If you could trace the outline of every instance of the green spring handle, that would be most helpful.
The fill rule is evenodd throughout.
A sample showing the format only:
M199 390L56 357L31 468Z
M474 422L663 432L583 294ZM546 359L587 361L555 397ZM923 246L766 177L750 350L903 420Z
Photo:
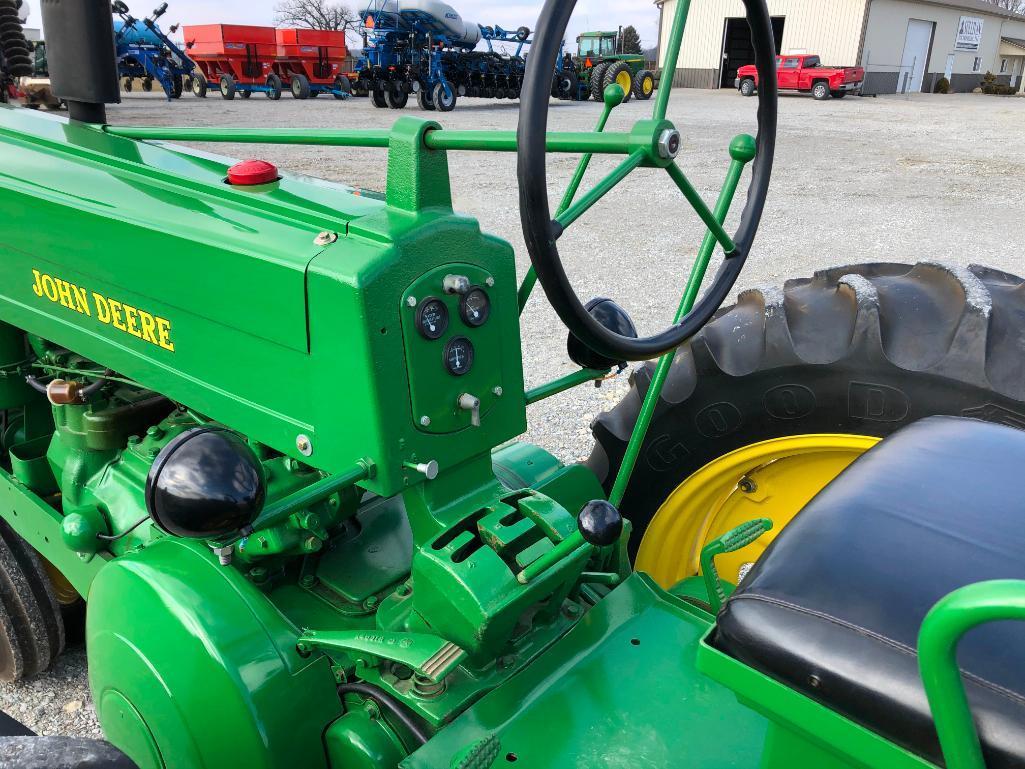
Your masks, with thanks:
M714 563L714 558L719 555L734 552L748 546L772 529L773 523L768 519L756 519L740 525L707 544L701 551L700 562L703 577L713 613L718 613L726 599L726 594Z

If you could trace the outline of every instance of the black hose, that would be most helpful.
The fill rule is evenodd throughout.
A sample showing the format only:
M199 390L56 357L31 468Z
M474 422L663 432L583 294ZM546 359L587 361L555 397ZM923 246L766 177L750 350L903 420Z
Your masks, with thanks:
M429 740L429 736L413 719L394 698L378 688L362 683L342 683L336 688L340 697L349 693L357 694L373 701L379 706L386 710L410 732L421 747Z
M90 397L100 390L108 381L106 377L111 376L114 372L110 369L106 369L101 376L91 383L80 390L78 398L81 403L86 403ZM42 394L48 395L48 386L35 377L30 375L25 378L26 383L33 389Z

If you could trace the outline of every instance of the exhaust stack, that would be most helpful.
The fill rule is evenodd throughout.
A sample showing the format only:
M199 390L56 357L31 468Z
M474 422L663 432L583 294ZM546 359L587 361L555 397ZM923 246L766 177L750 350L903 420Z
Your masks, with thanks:
M105 103L120 103L120 97L110 0L41 0L42 21L46 31L48 64L53 93L67 102L72 120L93 123L106 123Z

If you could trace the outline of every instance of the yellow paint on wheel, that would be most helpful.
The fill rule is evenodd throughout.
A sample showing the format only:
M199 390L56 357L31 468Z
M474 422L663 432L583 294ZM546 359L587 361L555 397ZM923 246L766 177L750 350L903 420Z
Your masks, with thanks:
M642 81L641 85L642 93L646 96L650 96L654 89L654 81L653 77L649 76L645 76Z
M619 73L616 78L616 83L622 87L625 93L629 94L632 87L632 77L629 71L625 69Z
M53 588L55 597L59 604L66 606L76 603L80 598L79 594L64 575L51 563L46 559L40 556L41 561Z
M756 561L775 537L813 497L855 460L879 441L877 437L840 434L814 434L776 438L747 446L715 459L691 475L673 491L655 514L642 539L635 564L637 570L647 572L662 586L668 588L685 578L699 573L699 554L706 543L745 522L759 518L771 518L775 527L753 544L739 551L717 557L716 566L723 579L736 583L742 566Z

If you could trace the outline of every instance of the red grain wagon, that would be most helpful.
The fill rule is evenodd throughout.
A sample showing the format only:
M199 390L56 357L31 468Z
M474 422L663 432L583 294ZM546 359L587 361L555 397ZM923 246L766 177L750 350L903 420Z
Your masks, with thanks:
M254 92L262 92L274 100L281 98L282 80L274 70L277 48L274 27L213 24L183 27L185 44L189 57L195 61L203 75L193 79L193 92L200 97L205 97L208 88L218 88L225 99L233 99L236 93L246 99Z
M294 98L303 99L323 93L331 93L338 99L346 98L351 91L350 81L344 70L347 49L344 31L336 31L305 29L276 29L277 57L274 69L286 88L289 88Z

